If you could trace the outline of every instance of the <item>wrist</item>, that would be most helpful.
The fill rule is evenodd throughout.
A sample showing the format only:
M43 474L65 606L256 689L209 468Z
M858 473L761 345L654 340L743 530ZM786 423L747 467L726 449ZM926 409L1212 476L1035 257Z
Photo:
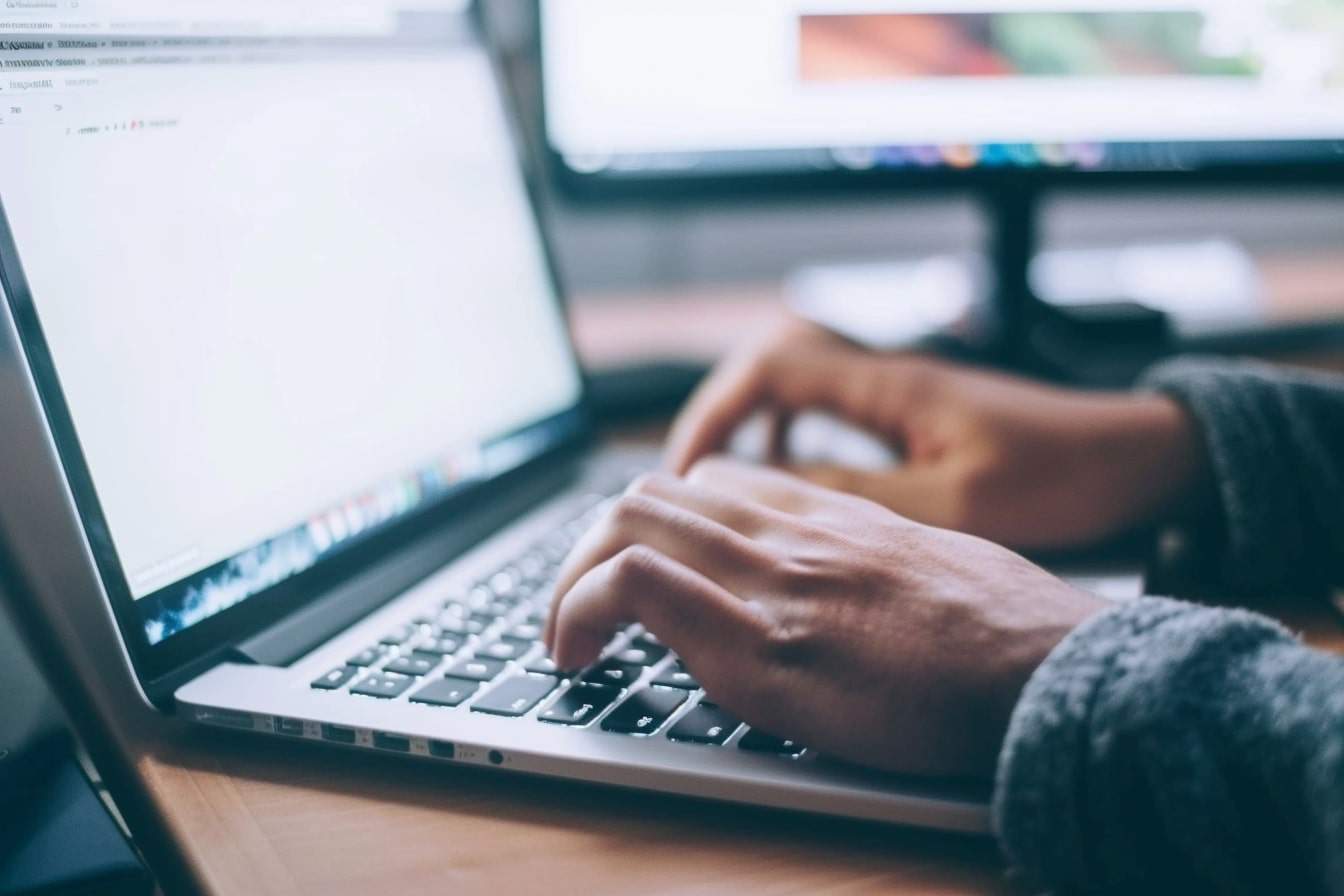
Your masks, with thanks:
M986 665L993 668L991 686L986 689L987 700L979 717L984 729L978 740L985 748L978 764L979 771L992 775L1015 709L1033 676L1062 642L1076 629L1113 606L1110 602L1056 579L1057 588L1044 588L1039 594L1030 613L1021 615L1001 631L1000 648L995 662Z
M1118 398L1106 409L1104 422L1095 428L1096 443L1091 454L1101 468L1096 473L1111 484L1110 504L1114 517L1111 528L1117 532L1181 515L1206 499L1211 487L1206 445L1196 420L1180 402L1161 394L1142 394Z

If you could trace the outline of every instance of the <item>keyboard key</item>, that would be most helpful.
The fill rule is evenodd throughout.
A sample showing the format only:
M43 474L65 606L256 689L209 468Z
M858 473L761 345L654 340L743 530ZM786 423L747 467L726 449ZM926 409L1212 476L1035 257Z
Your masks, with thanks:
M443 614L437 620L434 629L440 637L446 636L450 637L465 638L471 634L466 623L465 617L451 614Z
M490 681L502 672L506 664L502 661L483 657L459 659L445 671L447 675L472 679L478 681Z
M539 551L534 549L529 552L519 559L518 564L519 571L524 581L529 582L534 581L546 571L546 561Z
M520 577L513 570L506 568L494 574L489 580L488 585L496 597L504 598L513 594L519 583Z
M506 633L503 637L513 639L529 642L535 642L541 638L543 631L542 625L537 623L529 622L521 622L508 629Z
M627 687L637 681L645 668L640 664L624 663L614 659L608 659L598 664L583 675L583 680L604 684L622 687Z
M384 650L379 646L367 648L346 661L348 665L354 666L367 667L375 664L385 656Z
M676 689L650 687L633 694L604 719L601 727L605 730L618 733L647 735L654 733L687 698L687 692Z
M597 684L580 682L575 684L539 715L540 720L558 724L580 726L590 722L610 705L620 694L620 688Z
M373 673L363 678L351 688L351 693L387 699L393 698L401 694L415 681L415 677L391 673Z
M313 688L325 690L333 690L343 686L361 670L357 667L352 665L346 665L334 669L315 680L310 684Z
M632 645L616 653L613 657L620 662L634 665L647 666L655 664L668 652L665 647L650 645Z
M531 642L521 642L501 639L476 649L477 656L483 656L505 661L517 659L526 653L531 649Z
M738 720L713 704L702 703L689 711L672 726L667 735L670 740L702 744L722 745L734 732L740 724Z
M442 635L431 639L417 646L417 651L437 654L441 656L454 653L462 647L463 639L449 635Z
M547 654L541 654L536 657L526 662L524 668L529 672L548 674L557 674L558 670L553 660Z
M409 625L403 625L393 630L384 636L381 640L382 644L390 646L400 646L413 637L417 632L416 627Z
M478 612L466 613L456 613L447 611L438 618L437 625L441 632L461 636L479 634L496 621L495 616Z
M436 653L420 650L416 650L409 654L396 658L390 662L384 667L384 671L417 676L422 676L433 670L442 660L442 656Z
M678 661L667 668L654 678L653 684L689 690L697 690L700 686L698 682L685 668L682 662Z
M505 716L520 716L528 712L553 690L559 682L554 676L524 675L505 680L472 706L473 711Z
M459 705L474 694L481 687L480 682L473 680L450 676L435 680L410 696L410 701L438 706L454 707Z
M738 741L738 748L752 752L771 753L792 756L799 756L806 748L794 740L777 737L755 729L751 729Z

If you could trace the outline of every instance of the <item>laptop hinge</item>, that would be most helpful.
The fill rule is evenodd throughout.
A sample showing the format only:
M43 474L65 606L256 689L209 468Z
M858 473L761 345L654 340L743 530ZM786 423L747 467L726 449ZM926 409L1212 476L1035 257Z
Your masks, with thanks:
M554 496L578 477L579 465L572 462L551 465L491 496L491 500L458 517L451 525L443 526L338 585L310 603L237 645L230 652L235 660L275 666L289 665L510 523L541 502Z

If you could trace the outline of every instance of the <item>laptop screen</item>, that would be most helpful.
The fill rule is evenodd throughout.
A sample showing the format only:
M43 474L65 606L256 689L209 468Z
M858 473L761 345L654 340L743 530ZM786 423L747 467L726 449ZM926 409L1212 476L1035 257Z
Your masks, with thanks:
M551 445L580 397L580 381L492 71L459 9L403 12L378 2L249 2L12 4L0 13L0 202L31 302L100 512L98 524L153 645L302 572L460 490L519 465Z

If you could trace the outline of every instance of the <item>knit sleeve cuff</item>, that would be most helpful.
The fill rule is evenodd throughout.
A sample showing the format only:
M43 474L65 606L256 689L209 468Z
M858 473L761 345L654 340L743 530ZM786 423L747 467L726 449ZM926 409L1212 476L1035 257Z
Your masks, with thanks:
M1203 880L1236 878L1236 861L1214 862L1220 851L1237 850L1226 829L1233 801L1218 771L1228 767L1227 745L1258 711L1253 700L1242 723L1226 728L1240 687L1232 684L1243 664L1278 648L1300 652L1300 646L1281 626L1250 612L1209 608L1161 598L1141 598L1105 612L1074 630L1034 673L1016 706L999 760L993 810L996 829L1008 859L1038 884L1061 889L1079 888L1110 892L1136 892L1157 867L1200 857Z
M1170 396L1189 410L1203 434L1218 499L1221 534L1217 555L1219 579L1238 590L1269 590L1297 584L1309 567L1308 547L1317 536L1306 528L1310 517L1307 498L1298 486L1304 476L1293 444L1296 422L1287 413L1291 404L1283 400L1284 376L1262 364L1191 357L1159 365L1144 375L1140 387Z
M1097 692L1111 674L1117 656L1133 638L1190 609L1189 605L1169 600L1146 597L1107 611L1081 625L1060 643L1030 679L1014 711L998 764L993 810L994 825L1010 863L1039 880L1085 882L1089 879L1084 806L1090 717Z

